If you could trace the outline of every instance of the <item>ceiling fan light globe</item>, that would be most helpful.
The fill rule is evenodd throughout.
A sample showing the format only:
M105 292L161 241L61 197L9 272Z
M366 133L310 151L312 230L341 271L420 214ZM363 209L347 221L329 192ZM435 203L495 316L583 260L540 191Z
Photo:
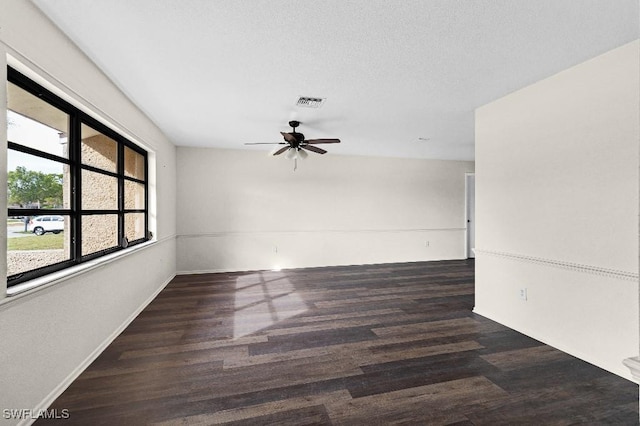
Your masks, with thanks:
M308 157L308 153L303 149L299 149L297 154L299 159L303 160L307 158Z
M291 149L291 148L286 152L285 157L285 158L289 159L293 159L297 157L297 153L295 149Z

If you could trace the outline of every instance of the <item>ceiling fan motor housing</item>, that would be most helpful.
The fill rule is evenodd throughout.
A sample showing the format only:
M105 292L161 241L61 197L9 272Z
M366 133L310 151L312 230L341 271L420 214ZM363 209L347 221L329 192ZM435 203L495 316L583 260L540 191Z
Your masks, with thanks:
M289 125L294 130L288 134L293 137L293 141L285 136L285 141L288 142L291 148L298 148L305 140L304 134L296 132L296 128L301 124L299 121L293 120L289 121Z

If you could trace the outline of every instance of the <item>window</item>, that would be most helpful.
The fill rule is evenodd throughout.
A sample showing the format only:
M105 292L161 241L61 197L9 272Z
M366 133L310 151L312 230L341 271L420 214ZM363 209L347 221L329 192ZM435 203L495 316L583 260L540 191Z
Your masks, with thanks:
M8 68L7 101L8 172L7 181L8 210L7 237L7 281L10 286L94 259L148 240L148 215L147 152L125 138L11 68Z

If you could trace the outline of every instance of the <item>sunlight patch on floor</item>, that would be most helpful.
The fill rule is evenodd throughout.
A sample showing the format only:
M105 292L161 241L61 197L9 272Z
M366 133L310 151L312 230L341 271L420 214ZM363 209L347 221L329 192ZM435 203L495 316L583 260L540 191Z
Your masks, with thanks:
M284 320L308 311L307 305L296 291L295 287L283 273L278 271L269 271L244 275L236 279L236 288L234 306L234 339L251 334Z

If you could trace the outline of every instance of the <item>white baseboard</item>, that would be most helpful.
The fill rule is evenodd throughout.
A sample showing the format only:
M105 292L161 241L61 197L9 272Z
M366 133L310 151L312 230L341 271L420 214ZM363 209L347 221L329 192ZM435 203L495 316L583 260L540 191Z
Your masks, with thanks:
M80 375L129 325L156 297L168 284L174 277L173 275L160 285L148 299L144 302L109 336L82 362L57 386L32 410L36 413L47 409ZM33 424L37 419L26 418L19 422L17 426L27 426Z
M280 270L295 269L320 268L331 267L367 266L383 265L395 263L408 263L429 262L452 261L466 260L466 257L458 257L454 258L431 259L419 260L395 261L383 262L379 262L355 264L347 264L313 265L284 267ZM212 273L248 273L269 271L271 269L251 269L247 270L243 269L234 269L232 268L228 269L222 268L220 269L195 270L177 271L175 275L192 275Z
M265 270L251 270L227 269L211 269L209 270L203 270L181 271L177 271L176 274L177 276L182 275L191 275L215 273L223 273L246 272L259 272Z

